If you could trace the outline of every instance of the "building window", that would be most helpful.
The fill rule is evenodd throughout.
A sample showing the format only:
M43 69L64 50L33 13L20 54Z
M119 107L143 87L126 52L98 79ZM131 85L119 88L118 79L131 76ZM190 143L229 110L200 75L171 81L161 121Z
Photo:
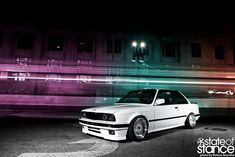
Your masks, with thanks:
M122 50L122 41L120 40L108 40L107 43L107 53L111 53L120 54Z
M89 53L93 51L93 40L91 39L78 38L77 41L77 52L88 52Z
M65 40L64 36L60 35L50 35L48 38L48 50L51 51L63 51L64 47L64 40Z
M0 32L0 48L2 48L3 44L3 34L4 33Z
M163 42L162 45L162 53L163 57L172 57L172 58L176 56L176 53L180 52L179 51L179 44L176 42L172 42L166 41L168 42Z
M33 35L18 35L17 38L17 49L23 49L28 50L33 49L33 46L34 44L33 45L34 37Z
M191 43L191 47L192 57L201 58L201 44L199 43Z
M107 53L112 53L113 45L113 41L112 40L108 40L107 43Z
M224 59L224 47L222 46L218 46L218 45L214 47L215 49L215 58L218 59Z
M116 40L115 43L115 51L113 51L117 54L120 54L121 53L122 45L121 40Z

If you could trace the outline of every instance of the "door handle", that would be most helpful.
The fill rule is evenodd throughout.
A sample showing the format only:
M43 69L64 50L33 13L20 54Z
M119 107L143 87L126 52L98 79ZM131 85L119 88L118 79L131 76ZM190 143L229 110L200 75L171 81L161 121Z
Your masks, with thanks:
M175 106L175 109L178 109L178 106Z

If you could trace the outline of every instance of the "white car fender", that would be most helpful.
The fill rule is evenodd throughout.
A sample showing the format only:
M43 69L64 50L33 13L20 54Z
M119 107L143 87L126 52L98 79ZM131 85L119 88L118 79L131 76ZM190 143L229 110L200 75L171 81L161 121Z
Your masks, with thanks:
M144 116L147 120L148 121L147 117L140 113L136 112L132 114L129 118L127 122L129 125L133 119L138 116Z

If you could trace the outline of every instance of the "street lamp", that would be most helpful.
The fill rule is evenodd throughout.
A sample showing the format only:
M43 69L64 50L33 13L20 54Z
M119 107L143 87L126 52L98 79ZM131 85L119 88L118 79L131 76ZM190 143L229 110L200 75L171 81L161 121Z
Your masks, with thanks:
M141 63L139 62L143 63L145 53L146 45L144 41L141 41L139 44L135 41L132 42L133 52L133 57L132 62L136 62Z
M137 47L137 42L135 41L132 42L132 47Z
M140 44L141 49L142 48L145 48L145 43L142 41Z

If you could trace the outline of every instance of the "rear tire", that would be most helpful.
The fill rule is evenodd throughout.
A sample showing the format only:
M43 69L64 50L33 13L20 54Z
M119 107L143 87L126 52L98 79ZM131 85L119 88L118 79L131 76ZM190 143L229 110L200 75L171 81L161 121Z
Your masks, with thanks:
M131 141L140 141L144 140L147 136L148 132L148 124L146 118L142 116L137 116L139 117L135 117L131 122L127 133L127 139Z
M196 118L194 114L192 113L190 113L187 118L185 122L185 127L189 129L193 129L196 125Z

